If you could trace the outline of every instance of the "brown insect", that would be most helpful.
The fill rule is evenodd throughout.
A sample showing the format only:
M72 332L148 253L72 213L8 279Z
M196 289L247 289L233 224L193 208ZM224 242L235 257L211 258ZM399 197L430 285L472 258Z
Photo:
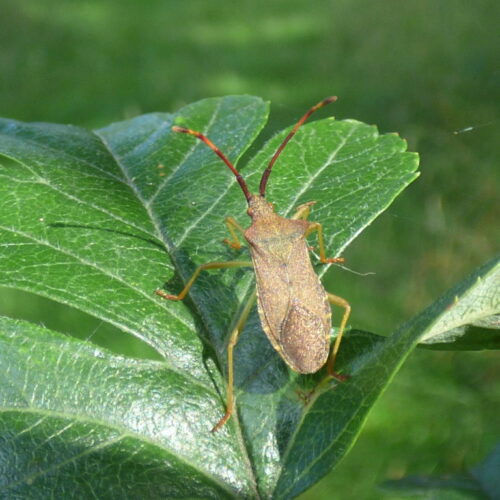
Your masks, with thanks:
M157 295L170 300L183 300L201 271L208 269L254 266L256 278L256 291L244 308L231 334L228 345L228 380L226 413L212 429L212 433L221 428L231 416L234 404L233 383L233 350L239 335L247 319L256 298L262 326L272 345L292 370L304 374L317 372L327 362L327 373L343 381L346 377L334 372L335 359L350 312L350 306L346 300L325 291L311 264L306 238L313 230L318 232L320 263L342 262L343 258L326 258L321 224L307 220L312 202L301 205L291 219L284 218L275 213L273 204L265 199L266 185L274 164L287 143L312 113L329 103L335 101L337 97L329 97L312 107L296 124L274 154L261 179L259 194L251 194L243 178L227 158L209 139L199 132L176 126L172 127L174 131L193 135L202 141L222 159L234 174L248 202L248 214L252 220L251 226L245 231L232 216L224 220L232 237L223 241L236 250L242 248L236 232L242 233L249 246L252 261L211 262L198 267L179 295L168 294L161 290L156 290ZM344 308L344 312L335 342L330 354L331 303Z

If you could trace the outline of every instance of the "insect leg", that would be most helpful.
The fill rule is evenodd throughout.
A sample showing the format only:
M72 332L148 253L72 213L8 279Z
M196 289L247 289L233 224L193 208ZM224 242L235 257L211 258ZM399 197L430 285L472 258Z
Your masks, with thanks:
M296 213L291 217L292 220L296 220L301 219L306 220L308 217L310 213L310 207L315 204L316 204L316 201L311 201L299 206L297 209Z
M242 330L256 299L256 291L254 291L244 308L233 330L229 339L227 351L228 361L227 399L226 412L213 428L211 432L215 432L221 428L228 420L233 412L234 400L234 392L233 388L234 384L233 357L233 350L238 340L239 335Z
M242 245L237 235L236 230L243 234L245 229L232 217L225 217L225 223L231 235L231 239L227 238L222 241L232 248L239 250L242 246Z
M323 236L322 224L315 222L311 222L309 227L306 233L306 237L313 231L318 231L318 238L320 257L320 263L331 263L344 262L343 258L326 258L324 243Z
M340 375L334 372L334 366L337 355L344 331L347 322L350 314L351 310L350 304L344 299L338 296L328 293L327 294L328 300L330 303L338 306L344 308L344 312L335 342L327 363L327 370L329 375L333 377L337 378L341 380L345 380L345 376Z
M158 289L155 292L156 294L165 299L172 300L181 300L185 297L199 275L203 270L212 269L220 269L236 267L252 267L253 265L251 261L229 261L227 262L214 262L208 263L198 266L198 267L193 274L186 284L184 288L178 295L174 295L168 294L162 290Z

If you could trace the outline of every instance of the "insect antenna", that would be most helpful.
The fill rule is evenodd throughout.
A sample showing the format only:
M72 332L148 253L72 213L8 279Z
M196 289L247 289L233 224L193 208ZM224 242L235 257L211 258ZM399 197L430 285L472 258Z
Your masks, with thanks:
M245 182L242 176L234 166L216 145L205 136L201 133L193 130L182 127L177 126L173 126L172 129L175 132L183 133L192 135L196 137L203 142L217 154L224 162L234 174L246 198L247 202L250 202L251 195Z
M274 164L284 148L300 127L314 112L326 105L337 100L337 96L332 96L327 98L326 98L311 108L303 115L283 141L274 154L262 176L259 190L260 196L265 197L265 191L267 182Z

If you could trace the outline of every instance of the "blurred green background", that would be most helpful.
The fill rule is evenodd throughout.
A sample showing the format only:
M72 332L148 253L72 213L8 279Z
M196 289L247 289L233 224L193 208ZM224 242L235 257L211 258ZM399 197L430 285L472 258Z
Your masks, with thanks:
M500 2L494 1L445 0L416 2L355 0L219 1L44 0L2 0L0 22L0 115L21 120L57 122L97 127L148 111L173 111L185 104L205 97L239 93L254 94L272 101L271 119L261 141L283 126L291 124L311 105L327 95L337 94L340 100L321 114L376 123L382 132L398 131L421 156L421 177L372 225L345 252L348 267L356 272L335 268L328 273L326 287L349 300L353 307L351 326L387 334L493 255L498 247L498 176L500 96L499 36ZM352 452L329 476L300 498L306 499L374 499L389 498L375 486L383 480L410 474L439 474L456 472L484 458L499 437L500 380L494 368L499 358L493 353L444 353L418 350L412 355L370 415L366 426ZM28 319L55 329L86 338L130 355L153 355L121 333L81 313L22 292L0 289L0 314Z

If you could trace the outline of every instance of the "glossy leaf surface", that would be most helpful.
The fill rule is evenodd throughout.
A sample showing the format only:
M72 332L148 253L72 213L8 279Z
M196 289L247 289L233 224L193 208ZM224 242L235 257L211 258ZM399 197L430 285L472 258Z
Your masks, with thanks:
M370 408L410 350L441 313L440 309L373 346L348 339L338 366L352 377L344 384L326 384L311 393L323 375L303 377L289 371L265 338L254 310L236 349L237 414L215 435L208 432L223 411L226 340L254 284L251 269L203 273L185 302L166 302L153 294L162 284L171 294L179 290L199 263L249 258L244 250L237 252L221 244L227 233L222 220L230 214L246 226L246 203L233 175L211 151L196 139L171 132L173 123L205 132L235 164L265 125L269 106L258 98L237 96L199 101L172 114L160 113L145 115L92 132L69 126L0 121L0 284L36 293L85 311L145 341L163 357L163 362L127 359L39 327L6 319L2 323L1 463L6 465L2 490L21 495L34 491L62 494L70 489L132 499L145 483L151 498L181 495L193 497L292 498L328 472L351 447ZM300 203L316 200L310 219L322 222L329 256L337 255L416 177L417 157L396 134L379 135L376 128L353 120L324 119L305 125L286 148L271 174L267 195L282 215L289 215ZM274 136L241 171L255 192L263 169L287 131Z

